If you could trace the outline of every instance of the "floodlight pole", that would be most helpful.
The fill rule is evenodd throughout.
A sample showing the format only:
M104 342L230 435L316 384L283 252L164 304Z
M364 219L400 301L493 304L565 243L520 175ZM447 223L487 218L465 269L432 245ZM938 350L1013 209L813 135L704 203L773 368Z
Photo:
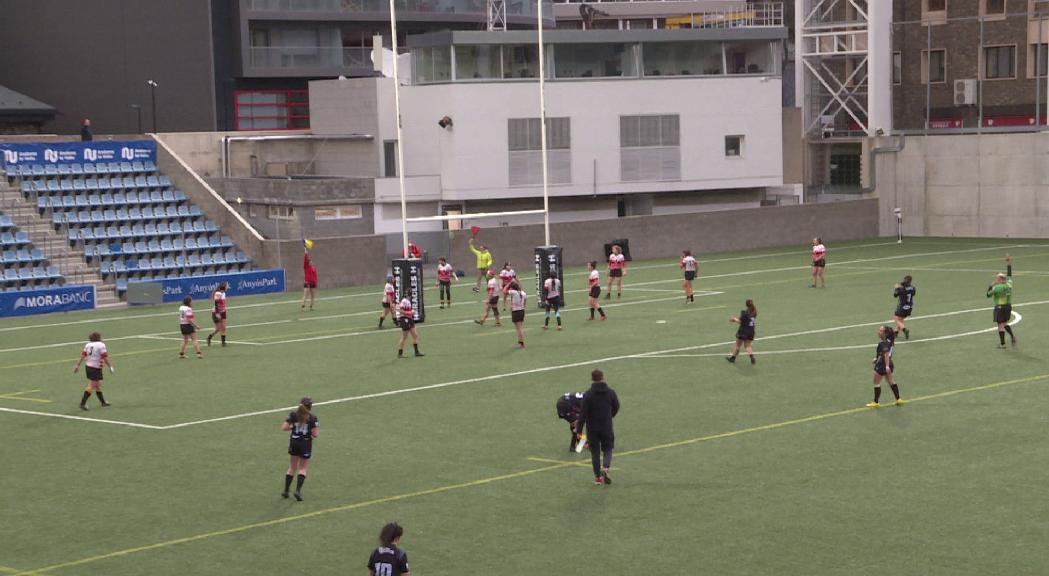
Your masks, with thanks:
M546 246L551 245L550 232L548 176L546 111L545 102L545 48L543 38L543 0L536 0L538 8L537 30L538 34L539 82L540 114L541 148L542 182L544 217L544 237Z
M389 0L390 14L390 24L392 41L393 61L393 73L395 104L397 145L396 143L397 163L397 173L399 182L402 234L402 250L405 257L410 257L408 250L408 242L405 183L403 155L403 145L399 85L398 43L395 0Z

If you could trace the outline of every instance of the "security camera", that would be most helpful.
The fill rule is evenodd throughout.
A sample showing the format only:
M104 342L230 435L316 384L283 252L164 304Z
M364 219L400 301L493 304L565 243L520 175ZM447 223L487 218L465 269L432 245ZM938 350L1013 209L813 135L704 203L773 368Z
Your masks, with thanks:
M438 122L439 127L444 129L448 129L453 126L453 120L448 116L443 116Z

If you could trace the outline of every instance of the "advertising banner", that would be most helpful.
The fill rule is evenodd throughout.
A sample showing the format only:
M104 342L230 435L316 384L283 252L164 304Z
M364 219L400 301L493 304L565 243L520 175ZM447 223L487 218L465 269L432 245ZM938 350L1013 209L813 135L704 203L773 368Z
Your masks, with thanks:
M413 307L414 319L417 323L425 322L423 266L422 260L411 258L393 259L392 268L392 273L394 277L394 284L399 300L407 298L411 301Z
M133 284L152 284L160 290L162 302L178 302L188 295L195 300L208 300L219 283L226 282L228 286L227 297L234 298L241 296L263 294L285 291L285 274L283 268L239 273L219 274L176 279L129 281L129 292Z
M105 141L38 143L0 143L0 164L9 165L57 164L112 162L156 161L156 143L152 140L135 140L133 141Z
M543 308L543 302L546 298L545 281L550 278L558 279L562 287L561 292L562 306L564 306L564 300L563 263L562 248L558 246L540 246L535 248L535 262L537 306Z
M10 317L94 309L96 300L95 285L74 285L54 288L20 290L22 291L0 293L0 317Z

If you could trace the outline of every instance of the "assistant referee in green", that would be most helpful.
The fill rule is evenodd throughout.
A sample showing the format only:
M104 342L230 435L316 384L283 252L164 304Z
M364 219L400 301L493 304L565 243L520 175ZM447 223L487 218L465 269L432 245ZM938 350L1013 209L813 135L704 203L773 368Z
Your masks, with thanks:
M1005 349L1005 332L1009 333L1012 345L1016 346L1017 340L1009 323L1011 319L1011 306L1013 284L1012 283L1012 256L1006 255L1007 273L997 273L993 284L987 288L986 297L994 299L994 320L997 325L1000 342L999 349Z

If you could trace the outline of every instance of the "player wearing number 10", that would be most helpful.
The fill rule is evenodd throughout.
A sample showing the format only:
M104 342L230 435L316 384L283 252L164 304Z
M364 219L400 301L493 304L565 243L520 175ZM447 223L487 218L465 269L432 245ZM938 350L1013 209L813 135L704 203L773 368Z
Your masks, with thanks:
M372 552L367 565L370 576L410 576L407 553L398 547L404 529L396 521L383 526L379 537L380 545Z

